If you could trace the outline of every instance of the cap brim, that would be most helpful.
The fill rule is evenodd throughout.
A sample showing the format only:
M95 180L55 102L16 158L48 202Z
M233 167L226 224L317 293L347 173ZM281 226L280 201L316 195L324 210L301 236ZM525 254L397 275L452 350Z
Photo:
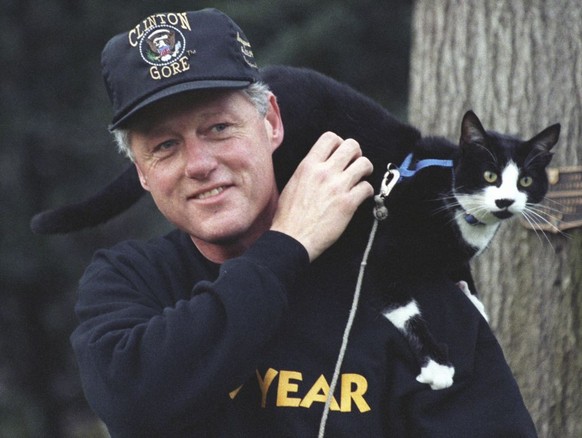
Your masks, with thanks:
M123 114L118 118L113 120L108 129L111 131L119 127L138 111L151 104L167 97L184 92L189 91L207 89L240 89L245 88L252 84L252 80L203 80L183 83L168 87L153 94L136 104L132 106L130 110Z

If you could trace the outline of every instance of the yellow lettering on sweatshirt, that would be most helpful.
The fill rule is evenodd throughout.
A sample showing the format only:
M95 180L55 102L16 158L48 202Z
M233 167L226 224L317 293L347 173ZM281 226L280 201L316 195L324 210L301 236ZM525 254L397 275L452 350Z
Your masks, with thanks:
M329 392L330 388L328 383L324 375L321 375L307 393L303 399L300 404L301 407L310 408L313 403L316 402L325 403L327 399ZM330 407L331 411L339 411L340 407L334 397L332 397Z
M271 384L277 375L278 373L275 369L269 368L265 374L265 378L262 378L258 370L256 370L257 379L258 381L262 396L261 401L261 407L266 407L266 403L267 395L269 388Z
M360 412L367 412L371 410L370 406L365 400L364 396L368 388L368 382L364 377L358 374L342 374L341 383L341 412L351 412L352 408L352 401L354 402Z
M294 381L302 381L302 373L295 371L291 371L281 370L279 374L279 382L277 392L277 401L276 405L280 407L299 407L302 398L292 397L290 395L298 392L300 386L296 383L291 382Z
M299 407L309 409L315 403L325 404L330 390L328 381L324 375L320 375L316 381L311 386L303 384L303 375L301 371L283 370L278 371L270 367L263 375L256 369L257 382L261 393L261 407L265 408L270 404L278 407L293 408ZM348 413L356 409L361 413L370 412L371 408L365 397L368 389L368 381L363 375L352 373L345 373L340 375L339 394L339 404L335 396L331 399L330 410ZM237 395L240 388L230 393L232 399ZM275 393L269 391L275 387ZM277 385L272 385L277 378Z

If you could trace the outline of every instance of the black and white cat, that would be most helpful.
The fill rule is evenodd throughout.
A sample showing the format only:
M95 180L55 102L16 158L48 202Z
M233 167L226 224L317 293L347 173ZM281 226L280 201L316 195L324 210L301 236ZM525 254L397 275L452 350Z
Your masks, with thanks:
M520 215L539 215L535 208L547 192L548 184L545 170L551 159L551 149L559 140L560 124L552 125L527 141L511 136L485 130L476 115L469 110L463 117L459 144L455 144L442 137L422 137L418 130L397 120L374 102L345 85L309 70L280 67L271 67L264 72L264 77L278 97L286 129L285 142L275 154L276 173L282 187L310 146L322 131L331 130L345 138L352 137L359 141L365 154L374 164L373 185L379 187L388 163L403 163L410 155L410 162L403 171L414 175L402 178L385 202L390 214L380 225L371 257L373 261L384 260L380 265L376 262L369 263L367 274L371 283L384 285L381 296L377 298L378 310L400 330L407 339L417 358L421 371L417 379L435 389L447 388L453 383L454 368L448 360L446 346L441 346L433 337L414 298L414 285L420 280L444 274L454 281L487 319L483 306L477 297L469 266L470 259L485 250L503 220ZM370 229L372 201L359 208L346 233L347 246L361 244Z
M400 171L408 176L398 183L386 201L390 214L375 246L375 257L390 254L399 254L390 260L390 264L375 272L377 282L388 285L381 311L407 338L417 356L421 369L417 380L431 385L434 390L451 386L455 368L448 362L446 349L433 339L422 317L422 312L408 288L420 276L427 278L444 272L452 279L457 281L460 288L471 300L486 319L488 319L482 304L471 290L476 290L468 273L468 261L487 247L503 220L520 215L537 215L534 205L542 200L548 189L546 170L552 156L550 150L558 140L560 129L558 124L550 126L527 141L485 130L475 114L470 110L463 116L459 145L455 145L442 138L422 138L414 145L412 154Z
M278 185L281 189L322 132L332 131L344 138L355 138L374 165L374 171L370 179L375 188L380 186L388 163L403 163L409 156L409 161L402 170L404 175L385 202L390 216L379 226L372 259L382 261L372 263L367 272L371 282L382 285L382 293L377 297L378 311L403 333L416 356L421 372L417 379L436 390L452 385L454 367L448 361L446 350L433 338L414 297L414 283L420 279L442 274L455 281L485 316L482 305L477 298L468 263L471 258L485 249L497 230L501 221L517 215L537 214L532 206L543 199L548 185L545 170L551 158L550 150L558 139L560 126L553 125L527 141L484 130L476 115L470 111L462 118L460 143L456 145L443 138L422 136L418 130L397 120L380 105L346 85L311 70L277 66L264 69L261 74L278 98L285 127L285 139L273 156ZM132 165L120 177L94 196L82 202L39 214L32 219L31 226L35 232L47 234L65 233L100 224L119 214L138 200L144 194ZM357 212L337 247L365 244L373 219L373 201L369 200Z

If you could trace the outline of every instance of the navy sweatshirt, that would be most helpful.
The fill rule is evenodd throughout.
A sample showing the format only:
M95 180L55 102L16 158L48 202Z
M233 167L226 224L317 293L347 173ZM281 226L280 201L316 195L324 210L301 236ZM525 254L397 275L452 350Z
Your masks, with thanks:
M71 337L87 399L96 413L103 419L113 437L315 437L317 433L354 292L359 261L341 258L330 251L310 265L305 249L293 239L281 233L267 232L242 256L216 266L201 255L186 234L176 231L148 242L128 241L98 252L80 281L79 300L75 310L81 322ZM419 371L409 347L399 332L371 304L369 289L364 292L331 406L326 432L327 437L536 437L535 429L498 344L485 321L453 283L444 278L434 278L429 284L418 284L417 299L435 337L448 344L451 360L456 368L454 386L437 392L414 380Z

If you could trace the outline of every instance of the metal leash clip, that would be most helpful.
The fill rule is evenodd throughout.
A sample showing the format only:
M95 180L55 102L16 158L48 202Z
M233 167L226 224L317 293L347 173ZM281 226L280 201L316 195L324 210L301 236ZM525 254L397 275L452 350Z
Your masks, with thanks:
M391 163L389 163L387 167L387 171L384 175L382 182L381 181L380 193L374 196L375 205L374 210L374 215L377 220L382 221L388 217L388 210L384 202L400 178L400 172L397 166Z

